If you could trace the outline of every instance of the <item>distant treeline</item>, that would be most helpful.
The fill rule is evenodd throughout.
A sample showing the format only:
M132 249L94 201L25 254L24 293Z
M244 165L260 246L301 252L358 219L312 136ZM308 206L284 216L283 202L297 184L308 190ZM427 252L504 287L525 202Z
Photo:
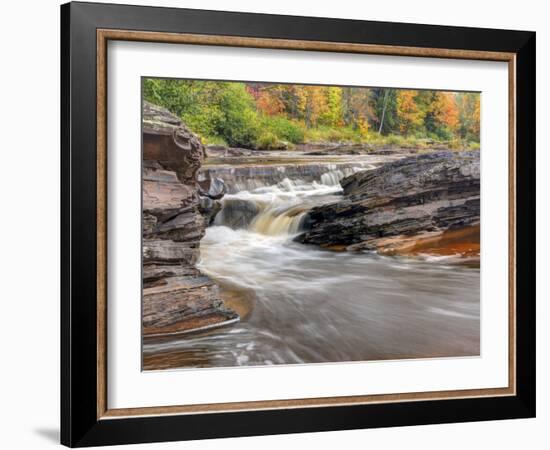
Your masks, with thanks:
M368 142L386 144L424 145L427 141L446 142L453 146L479 146L480 124L480 97L478 93L460 93L440 91L305 85L158 79L143 79L143 99L165 107L178 116L208 143L215 143L252 148L285 148L302 142L337 141Z

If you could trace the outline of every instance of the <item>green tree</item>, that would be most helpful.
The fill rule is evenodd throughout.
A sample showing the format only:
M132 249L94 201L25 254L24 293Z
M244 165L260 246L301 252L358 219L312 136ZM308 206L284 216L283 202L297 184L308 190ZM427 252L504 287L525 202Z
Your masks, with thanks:
M399 126L397 114L397 90L390 88L384 88L382 89L374 89L373 92L374 117L373 126L380 134L387 135L394 134L399 132Z
M384 139L375 135L393 136L398 135L419 138L427 137L439 140L461 140L479 142L480 128L480 95L476 93L459 93L425 90L349 87L268 83L251 83L216 81L178 80L152 78L143 80L143 93L144 99L165 107L180 117L191 129L209 142L224 142L231 146L240 146L250 148L288 148L290 143L300 143L307 139L314 141L352 141L357 142Z

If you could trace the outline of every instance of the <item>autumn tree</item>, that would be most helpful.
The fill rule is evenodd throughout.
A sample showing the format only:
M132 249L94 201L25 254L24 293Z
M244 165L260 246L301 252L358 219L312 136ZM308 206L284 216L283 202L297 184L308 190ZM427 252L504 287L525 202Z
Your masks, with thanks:
M480 135L480 95L476 93L461 93L457 95L457 104L459 125L457 126L458 134L462 139L479 141Z
M304 86L305 100L305 121L307 126L316 126L322 116L328 112L328 103L325 94L325 87L321 86Z
M344 110L343 115L343 122L347 125L359 130L364 136L375 119L375 113L373 107L372 91L368 88L350 87L346 87L342 89L342 101Z
M434 115L436 122L448 128L451 132L455 131L459 123L459 113L455 94L451 92L438 92L434 104Z
M480 136L480 97L478 94L474 99L474 110L472 116L472 123L471 127L472 133L477 139L479 142Z
M342 88L338 87L331 87L333 86L325 88L326 104L326 111L321 115L320 120L323 124L335 127L339 127L344 124L343 117L343 111Z
M419 92L415 90L399 90L397 97L397 115L399 123L400 134L407 135L422 128L425 115L425 112L421 110L416 98Z
M271 116L280 114L284 111L285 107L281 97L281 89L279 85L267 85L260 89L256 98L256 104L258 109L265 114Z
M288 148L288 143L300 143L307 139L331 141L351 140L356 142L382 139L376 135L390 136L395 135L442 140L459 139L464 141L479 142L480 130L480 94L408 89L349 87L251 82L247 83L218 81L176 80L151 78L143 80L143 96L147 100L165 107L183 119L191 129L211 142L237 146L267 148Z
M450 92L422 90L416 95L416 102L419 108L424 113L424 129L429 136L447 140L451 138L454 134L459 121L458 114L458 109L454 93Z

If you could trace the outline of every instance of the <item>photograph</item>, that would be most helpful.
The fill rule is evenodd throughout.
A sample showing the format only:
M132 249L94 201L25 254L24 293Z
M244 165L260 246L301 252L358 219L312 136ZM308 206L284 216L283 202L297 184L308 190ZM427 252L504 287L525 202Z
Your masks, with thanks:
M52 279L59 283L60 308L53 308L36 293L44 313L36 316L44 328L59 325L58 359L36 349L36 338L28 351L11 345L26 360L17 376L53 362L57 368L42 371L55 380L61 398L47 417L60 419L58 440L68 447L189 442L191 446L238 442L239 447L277 446L285 439L291 447L352 447L355 441L387 446L389 431L397 445L426 447L425 431L442 435L430 449L454 443L459 449L487 439L505 449L521 447L523 437L542 430L537 411L537 290L536 177L537 32L543 16L518 8L506 15L482 6L454 8L453 16L435 9L380 4L374 9L356 2L312 10L294 3L270 9L252 2L228 12L218 5L147 5L75 2L61 5L58 21L60 71L44 71L44 89L32 89L32 95L60 93L60 102L42 101L49 111L33 121L5 121L28 130L8 132L8 152L21 160L9 165L10 197L23 211L10 210L10 217L43 217L54 211L56 219L31 232L36 220L18 220L25 233L5 255L26 259L15 266L28 280L29 252L20 251L24 242L59 242L59 276L37 271L39 291ZM30 148L43 162L31 179L58 180L60 207L56 213L43 181L26 201L14 187L28 185L21 136L36 136L52 144L51 132L59 133L60 157L57 169L47 167L54 158L41 145ZM30 117L31 110L18 89L10 89L20 97L10 104L10 118ZM40 48L45 32L20 54L50 59ZM29 87L37 84L35 57L24 60ZM58 105L60 127L47 123ZM11 283L24 294L28 282ZM53 251L31 253L51 260ZM24 310L5 317L30 317ZM449 439L450 424L461 430ZM37 436L52 433L42 424ZM19 443L21 434L16 426L12 437ZM50 27L56 22L34 14Z
M145 77L141 77L142 123L142 371L437 358L480 357L480 126L481 92L448 91L391 87L351 86Z

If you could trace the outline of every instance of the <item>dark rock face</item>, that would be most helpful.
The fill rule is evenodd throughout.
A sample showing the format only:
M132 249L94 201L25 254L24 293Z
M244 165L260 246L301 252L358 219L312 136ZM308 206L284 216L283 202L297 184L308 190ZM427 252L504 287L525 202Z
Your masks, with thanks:
M218 183L211 191L202 192L197 181L197 174L205 155L205 150L198 138L189 131L178 118L172 115L167 110L144 102L143 119L142 227L143 241L142 263L143 267L143 295L142 304L144 336L159 336L176 333L181 333L218 326L237 321L239 317L235 312L225 307L219 295L219 289L209 278L194 267L199 257L199 242L204 235L207 224L212 218L217 201L210 198L209 193L218 198L224 194L224 187Z
M201 189L200 194L207 197L211 199L216 200L221 199L227 192L227 188L224 182L221 178L213 177L202 183L207 190Z
M398 236L407 237L429 233L430 239L436 234L461 228L478 226L480 218L480 171L478 151L456 152L438 152L409 157L386 164L374 170L359 172L341 180L345 196L339 202L317 207L310 211L308 219L310 229L295 239L300 242L330 247L344 248L348 250L380 250L380 245L388 243L388 237Z

